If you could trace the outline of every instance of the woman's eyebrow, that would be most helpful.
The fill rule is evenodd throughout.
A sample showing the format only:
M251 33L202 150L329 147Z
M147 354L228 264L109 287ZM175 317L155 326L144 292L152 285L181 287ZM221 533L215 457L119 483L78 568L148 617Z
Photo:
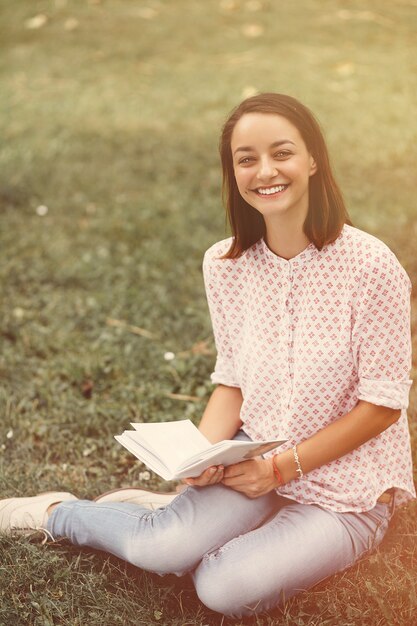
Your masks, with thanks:
M270 148L275 148L287 143L290 143L294 145L296 144L290 140L285 139L283 140L277 141L271 144ZM235 154L240 151L244 152L248 152L256 150L255 149L255 148L251 146L241 146L235 150L233 154Z

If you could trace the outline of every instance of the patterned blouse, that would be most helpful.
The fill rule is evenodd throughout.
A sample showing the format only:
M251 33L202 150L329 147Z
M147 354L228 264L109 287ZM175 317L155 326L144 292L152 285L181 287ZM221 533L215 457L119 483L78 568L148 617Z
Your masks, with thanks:
M341 458L320 467L278 489L279 493L299 502L317 504L334 511L366 511L374 507L378 497L388 488L396 487L396 504L402 503L415 496L407 415L411 361L410 312L411 281L395 256L385 244L373 236L349 225L344 225L338 239L319 250L312 243L295 257L287 260L273 253L262 238L237 259L218 259L230 248L231 238L216 243L205 253L203 265L204 278L217 352L215 369L211 376L211 382L240 388L244 399L241 411L242 428L254 441L271 437L289 440L271 454L283 451L302 441L353 409L360 399L374 404L402 410L400 419L385 431Z

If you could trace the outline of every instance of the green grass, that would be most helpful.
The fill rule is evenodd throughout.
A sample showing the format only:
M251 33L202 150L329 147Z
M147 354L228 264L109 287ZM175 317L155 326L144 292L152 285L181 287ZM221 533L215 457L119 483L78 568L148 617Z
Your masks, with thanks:
M227 236L221 204L217 138L226 113L251 89L287 92L300 98L316 112L324 127L335 167L355 224L383 239L395 252L415 283L417 278L415 205L413 181L417 151L415 60L415 2L405 0L272 2L167 0L1 1L0 179L1 244L0 407L0 492L3 497L65 487L87 498L117 486L138 484L141 467L112 438L134 419L160 420L189 417L197 422L212 389L208 381L215 357L201 274L202 253L212 242ZM45 546L3 538L0 543L0 626L17 626L149 624L182 625L222 624L222 619L199 604L190 580L150 576L106 555L65 545ZM355 567L291 601L284 610L252 620L254 625L413 625L417 618L416 504L399 511L380 549ZM413 389L409 414L416 462L416 394ZM25 21L41 13L49 18L43 28L27 29ZM152 476L147 485L167 489L172 486ZM173 399L169 394L189 394L193 401ZM46 216L36 214L40 204L49 207ZM168 350L178 355L172 362L163 358ZM133 332L132 325L148 331L150 336ZM78 20L75 28L67 30L69 18ZM256 38L243 34L257 31L263 33ZM115 327L110 319L126 323Z

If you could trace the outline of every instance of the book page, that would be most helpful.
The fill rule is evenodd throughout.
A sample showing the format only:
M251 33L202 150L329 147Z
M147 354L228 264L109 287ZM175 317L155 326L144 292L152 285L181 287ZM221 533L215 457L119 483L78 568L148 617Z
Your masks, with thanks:
M142 446L140 442L134 438L138 436L135 431L125 431L121 436L115 436L115 439L148 467L166 480L171 479L173 471L156 455L152 451Z
M147 448L164 461L165 465L173 471L183 462L190 457L200 453L211 447L211 444L190 420L180 420L180 421L149 423L131 423L138 435L138 440Z

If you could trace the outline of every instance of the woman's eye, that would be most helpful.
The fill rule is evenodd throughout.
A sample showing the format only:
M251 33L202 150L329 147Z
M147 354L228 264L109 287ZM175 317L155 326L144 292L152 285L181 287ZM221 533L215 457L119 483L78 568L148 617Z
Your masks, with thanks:
M245 157L241 159L240 158L239 163L238 161L239 165L244 164L244 165L250 163L254 159L250 157Z
M275 159L276 158L286 158L290 156L291 156L291 152L287 151L280 151L274 154Z

